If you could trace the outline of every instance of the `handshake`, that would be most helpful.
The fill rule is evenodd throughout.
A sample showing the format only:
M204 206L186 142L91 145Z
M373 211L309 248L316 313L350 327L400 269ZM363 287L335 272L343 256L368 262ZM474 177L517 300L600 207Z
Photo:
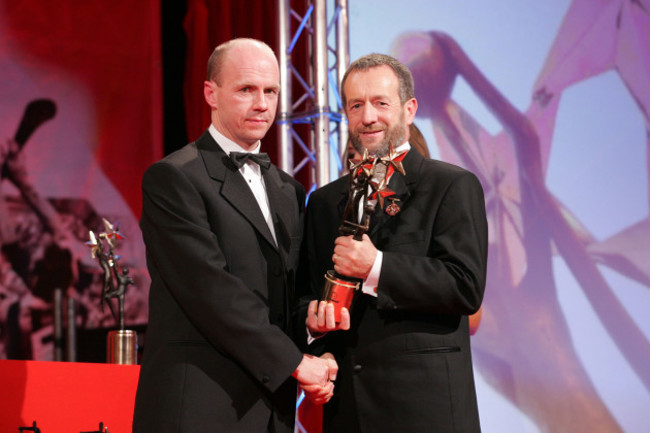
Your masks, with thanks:
M326 353L319 357L307 354L303 354L303 358L293 375L298 381L301 389L305 392L305 396L315 404L320 405L327 403L333 395L334 391L334 383L338 370L338 366L332 353Z
M304 354L301 362L292 375L298 380L301 389L305 392L305 396L315 404L321 405L327 403L333 395L338 366L333 355L329 353L325 353L320 357ZM341 315L341 322L337 324L334 320L334 309L332 303L313 301L309 305L306 325L311 335L315 337L323 335L327 332L340 329L347 330L350 326L350 319L349 312L344 308Z

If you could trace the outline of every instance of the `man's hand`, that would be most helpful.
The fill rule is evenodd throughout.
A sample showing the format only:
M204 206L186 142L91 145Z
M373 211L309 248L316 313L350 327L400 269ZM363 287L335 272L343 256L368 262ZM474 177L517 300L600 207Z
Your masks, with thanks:
M306 384L300 383L300 387L305 393L305 397L315 404L320 405L327 403L333 395L334 389L334 382L336 378L338 370L338 366L332 354L330 353L325 353L319 358L311 357L312 359L325 361L327 368L327 381L325 385L315 384ZM304 361L306 357L310 357L310 355L304 355L303 360ZM301 368L299 366L296 371Z
M326 354L320 358L307 354L303 354L303 358L299 365L292 375L298 380L300 387L304 390L307 397L316 404L324 404L332 397L334 389L333 381L335 380L338 370L338 366L331 354Z
M346 276L365 280L370 272L377 255L377 250L368 236L364 234L361 241L354 240L352 236L341 236L336 239L333 257L334 266L334 270L340 274Z
M347 308L343 307L341 310L341 320L339 324L335 324L334 311L334 305L330 302L313 300L309 303L306 325L313 337L317 337L327 332L337 330L346 330L350 329L350 314Z
M309 354L303 354L302 360L292 375L301 384L326 386L330 379L330 364L329 360L316 357ZM336 372L334 372L334 379L336 376Z

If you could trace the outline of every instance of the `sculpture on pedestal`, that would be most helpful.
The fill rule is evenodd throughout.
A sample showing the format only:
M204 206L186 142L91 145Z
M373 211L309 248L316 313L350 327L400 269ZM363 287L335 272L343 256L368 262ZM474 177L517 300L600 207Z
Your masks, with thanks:
M119 330L108 332L107 359L108 363L129 364L136 364L136 331L125 330L124 315L124 304L126 289L135 282L129 275L129 268L119 264L120 256L115 254L114 250L116 241L124 238L116 226L104 218L102 218L106 230L96 235L93 231L89 232L90 241L87 243L91 248L92 257L97 259L104 273L102 295L102 311L106 303L119 326ZM116 313L112 303L113 297L118 299L118 312Z

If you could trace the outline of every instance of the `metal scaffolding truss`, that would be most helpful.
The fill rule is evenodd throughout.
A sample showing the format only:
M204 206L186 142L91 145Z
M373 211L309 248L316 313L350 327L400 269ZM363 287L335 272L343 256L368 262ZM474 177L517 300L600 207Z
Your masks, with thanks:
M348 20L348 0L294 0L307 8L303 16L292 9L292 0L278 0L280 83L282 88L278 112L278 140L280 148L280 167L294 176L302 169L310 170L309 179L311 186L310 190L328 183L342 172L342 157L345 152L348 134L347 123L344 118L339 91L339 84L349 63ZM302 76L292 62L295 46L301 38L307 38L308 76ZM294 127L300 124L310 124L308 138L301 137ZM291 85L297 81L302 92L294 97ZM298 151L294 152L294 143L298 144ZM299 160L295 164L294 157Z

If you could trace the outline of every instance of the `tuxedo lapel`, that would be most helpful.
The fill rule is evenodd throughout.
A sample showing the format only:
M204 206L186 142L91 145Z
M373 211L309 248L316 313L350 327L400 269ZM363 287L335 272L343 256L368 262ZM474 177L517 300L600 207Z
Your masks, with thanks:
M342 221L343 216L345 212L349 198L349 186L347 188L342 189L340 195L341 193L340 198L337 205L337 212L340 220ZM347 182L345 185L350 185Z
M221 192L222 196L249 221L255 228L272 246L276 246L275 242L257 201L250 188L238 171L233 173L227 173L222 185Z
M406 174L404 175L398 172L393 173L389 181L388 188L394 192L394 194L386 198L383 209L377 204L375 211L371 216L370 231L369 235L372 236L380 227L388 222L392 218L398 217L399 213L392 216L386 212L387 207L394 202L400 209L407 205L410 198L414 183L417 181L419 169L423 157L414 150L410 150L403 160L403 164Z
M286 255L288 254L291 244L290 234L291 232L289 228L299 223L294 216L300 214L295 196L294 190L281 180L276 167L272 166L267 170L263 170L263 177L267 194L269 201L270 210L272 217L278 246L283 255L283 259L287 259Z
M255 197L243 177L225 153L214 140L207 130L197 141L197 146L202 156L209 175L213 179L222 183L220 190L222 197L232 205L243 217L247 219L256 230L276 249L276 244Z

